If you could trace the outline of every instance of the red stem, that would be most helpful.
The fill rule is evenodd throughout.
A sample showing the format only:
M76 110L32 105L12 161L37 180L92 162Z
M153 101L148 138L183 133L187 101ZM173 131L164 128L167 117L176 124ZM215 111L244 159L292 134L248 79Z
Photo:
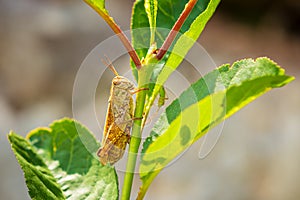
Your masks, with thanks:
M89 1L87 0L83 0L94 9L106 22L117 35L123 44L131 58L135 64L137 69L140 69L142 65L141 66L141 62L136 52L127 37L118 25L114 22L113 18L109 16L107 12L105 12L98 7L93 4L89 3Z
M119 26L115 25L111 25L108 23L112 29L118 36L126 49L127 49L128 53L130 56L132 60L135 64L137 69L139 70L142 67L141 62L136 52L132 46L129 40L122 30L121 30Z
M156 56L157 60L161 60L166 53L167 51L170 47L176 36L186 19L188 17L198 0L191 0L186 4L185 8L174 25L172 29L169 33L161 48L159 50Z

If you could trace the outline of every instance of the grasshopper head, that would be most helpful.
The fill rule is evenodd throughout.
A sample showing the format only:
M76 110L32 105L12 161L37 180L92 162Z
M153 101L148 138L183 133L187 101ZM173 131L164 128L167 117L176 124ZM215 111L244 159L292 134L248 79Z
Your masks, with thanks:
M113 85L117 88L128 90L133 90L135 88L133 83L126 78L122 76L117 76L115 77L114 77L112 81Z

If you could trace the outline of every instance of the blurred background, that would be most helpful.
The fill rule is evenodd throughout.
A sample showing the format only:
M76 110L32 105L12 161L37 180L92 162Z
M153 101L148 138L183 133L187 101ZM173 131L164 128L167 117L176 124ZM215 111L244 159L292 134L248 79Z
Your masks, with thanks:
M230 63L242 58L251 57L268 56L286 69L287 74L295 76L296 80L282 88L273 90L255 101L226 121L221 138L212 152L203 160L198 159L200 143L196 143L175 163L162 172L154 182L145 199L178 199L230 200L234 199L253 200L291 200L300 199L300 95L299 67L300 59L300 0L255 0L249 1L223 0L214 16L207 26L199 40L217 64ZM100 42L114 34L96 13L81 1L49 1L23 0L8 1L0 0L0 169L0 199L10 200L29 199L22 172L10 148L6 135L11 129L24 136L27 132L39 126L46 126L54 120L65 116L72 117L72 92L74 80L81 63L88 53ZM107 1L107 8L123 30L129 30L131 8L133 0Z

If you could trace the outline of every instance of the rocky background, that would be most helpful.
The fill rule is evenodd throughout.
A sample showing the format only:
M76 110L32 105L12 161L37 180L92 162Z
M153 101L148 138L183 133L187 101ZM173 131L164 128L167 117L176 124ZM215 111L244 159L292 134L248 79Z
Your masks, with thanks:
M176 162L160 174L151 188L146 199L181 199L230 200L234 199L253 200L291 200L300 199L300 95L299 67L300 59L300 4L298 0L256 0L251 1L223 0L216 14L207 26L199 41L205 48L217 64L230 63L242 58L251 57L268 56L285 68L287 73L296 77L294 82L283 88L274 90L260 98L226 121L221 138L209 156L202 160L197 159L201 143L197 143ZM29 199L22 172L8 144L6 135L11 129L22 135L39 126L46 126L54 120L65 116L72 117L72 90L75 77L81 63L87 54L99 43L113 34L101 18L83 2L66 0L38 1L34 0L10 1L0 0L0 178L0 199L10 200ZM124 30L129 29L132 0L106 1L111 14Z

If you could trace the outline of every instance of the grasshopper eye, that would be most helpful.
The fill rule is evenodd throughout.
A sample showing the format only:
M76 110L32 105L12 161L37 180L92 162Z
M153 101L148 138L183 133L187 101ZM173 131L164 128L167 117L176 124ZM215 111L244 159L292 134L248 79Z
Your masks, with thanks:
M113 80L113 84L116 85L122 84L121 83L121 81L117 80Z

